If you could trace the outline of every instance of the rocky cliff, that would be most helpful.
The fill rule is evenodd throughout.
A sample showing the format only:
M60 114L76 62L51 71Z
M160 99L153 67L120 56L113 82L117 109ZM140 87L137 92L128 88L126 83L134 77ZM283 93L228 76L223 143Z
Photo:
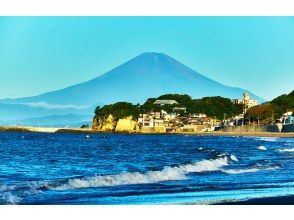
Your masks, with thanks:
M127 117L123 119L119 119L116 125L115 131L118 132L136 132L140 131L138 122L134 120L133 120L132 116L128 117Z
M133 120L132 116L129 116L122 119L120 119L117 121L111 114L104 118L94 118L93 123L93 127L92 125L93 130L97 131L106 132L114 132L112 131L119 132L136 132L140 131L138 122L135 120Z
M108 117L104 118L94 118L92 128L97 131L102 131L111 132L115 130L116 122L115 118L110 114Z

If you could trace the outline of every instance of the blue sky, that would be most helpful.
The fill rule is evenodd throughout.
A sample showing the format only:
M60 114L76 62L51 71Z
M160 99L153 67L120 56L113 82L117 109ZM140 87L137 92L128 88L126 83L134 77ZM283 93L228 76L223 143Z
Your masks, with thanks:
M0 17L0 98L11 98L35 95L45 92L60 89L78 83L89 80L111 69L144 52L162 52L167 54L206 76L227 85L245 88L258 95L267 99L271 99L283 93L287 93L294 90L294 17Z

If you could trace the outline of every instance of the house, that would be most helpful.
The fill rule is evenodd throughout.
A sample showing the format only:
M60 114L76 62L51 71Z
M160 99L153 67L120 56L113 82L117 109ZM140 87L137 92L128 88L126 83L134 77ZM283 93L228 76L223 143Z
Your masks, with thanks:
M289 115L285 120L285 124L294 124L294 117L291 115Z
M140 114L138 120L138 124L142 127L154 127L154 121L153 117L152 117L148 114Z
M164 127L164 123L163 119L154 119L154 127Z
M193 115L181 117L180 118L183 122L184 124L197 125L210 124L212 123L212 119L211 118L206 116L206 114L193 114Z
M163 121L168 121L174 119L178 116L178 114L174 112L169 113L165 112L167 111L161 110L161 118L165 120Z
M162 117L162 112L151 112L147 114L140 114L138 120L139 125L142 127L147 127L151 128L156 127L163 127L164 125L164 121Z
M155 132L158 133L162 133L166 132L166 129L163 118L162 117L161 118L162 114L161 112L151 112L147 114L140 114L138 119L138 123L140 127L142 132L149 133Z
M279 120L281 123L286 124L292 124L294 123L294 119L293 112L289 111L289 112L284 113L282 116Z

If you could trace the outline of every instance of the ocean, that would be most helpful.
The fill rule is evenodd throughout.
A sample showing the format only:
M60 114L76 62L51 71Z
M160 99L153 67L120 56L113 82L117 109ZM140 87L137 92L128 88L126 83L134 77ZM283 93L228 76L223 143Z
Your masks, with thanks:
M11 132L0 132L0 204L94 204L98 205L133 204L214 204L260 198L288 196L294 196L294 138L221 136L167 135L119 134L66 134Z

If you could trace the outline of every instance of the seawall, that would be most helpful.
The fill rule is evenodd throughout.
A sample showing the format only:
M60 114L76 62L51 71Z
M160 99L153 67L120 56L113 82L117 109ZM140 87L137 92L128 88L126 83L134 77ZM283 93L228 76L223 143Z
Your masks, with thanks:
M281 131L278 125L272 125L260 126L262 125L250 126L246 125L244 126L225 126L225 127L221 129L226 132L279 132Z
M260 125L248 126L249 125L241 126L226 126L221 129L222 131L227 132L294 132L294 124L290 124L284 125L280 124L277 124L273 125L263 125L265 126Z
M282 132L294 132L294 124L287 124L282 127Z

